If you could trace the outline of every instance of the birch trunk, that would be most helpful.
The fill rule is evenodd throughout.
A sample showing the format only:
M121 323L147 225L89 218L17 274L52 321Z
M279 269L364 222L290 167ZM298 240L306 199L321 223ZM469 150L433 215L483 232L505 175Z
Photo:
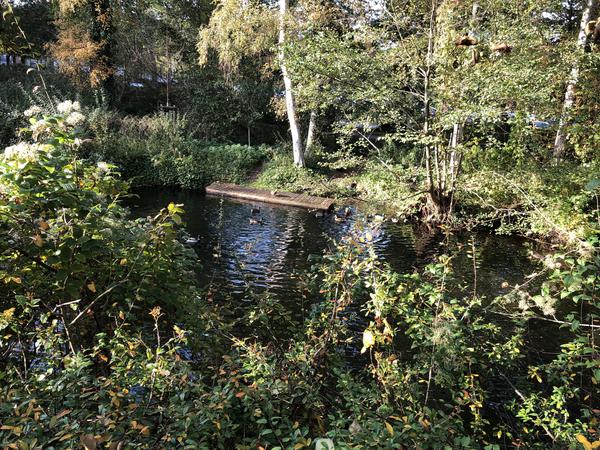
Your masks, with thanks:
M285 41L285 20L289 4L289 0L279 0L280 12L279 35L279 54L280 66L283 78L285 90L285 98L287 114L292 138L294 163L299 167L305 167L304 152L301 138L300 127L297 112L295 98L293 91L293 85L288 73L285 61L284 49Z
M570 115L575 101L575 92L580 76L579 62L576 61L571 70L569 81L565 93L562 112L554 144L553 156L559 161L564 155L566 146L568 123L570 119ZM586 26L591 19L593 13L597 6L598 0L587 0L583 9L577 43L578 47L583 51L587 43Z
M312 152L311 153L311 148L313 144L316 130L316 120L317 114L313 109L310 114L307 134L305 148L305 156L309 156Z
M423 73L424 83L423 93L424 109L424 114L423 133L425 137L428 137L430 130L431 107L430 104L430 83L433 61L434 39L434 31L437 9L437 0L433 0L429 26L428 39L428 43L426 59L426 66ZM433 196L435 190L433 176L431 148L429 143L425 144L425 158L427 181L427 186L430 196Z

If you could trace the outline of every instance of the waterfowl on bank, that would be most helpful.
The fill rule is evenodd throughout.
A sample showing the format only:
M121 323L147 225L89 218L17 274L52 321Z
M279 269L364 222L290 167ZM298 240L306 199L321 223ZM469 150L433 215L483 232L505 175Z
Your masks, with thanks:
M199 236L195 237L189 236L185 239L185 243L189 245L194 245L198 243L199 241Z

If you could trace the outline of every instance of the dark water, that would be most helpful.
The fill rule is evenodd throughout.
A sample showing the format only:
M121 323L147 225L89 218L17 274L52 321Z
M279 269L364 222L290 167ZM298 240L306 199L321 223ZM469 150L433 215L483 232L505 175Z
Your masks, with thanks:
M299 208L275 206L259 203L250 203L205 196L197 192L150 188L136 191L137 197L128 202L136 216L152 215L171 202L184 204L186 228L190 235L199 239L194 246L202 266L199 275L201 284L216 296L223 296L246 301L254 294L271 296L294 311L306 302L306 290L302 275L306 273L314 262L313 256L321 255L338 239L346 233L360 214L354 214L342 223L335 222L332 214L317 218L314 212ZM481 234L475 235L445 236L438 234L414 232L412 225L393 223L385 219L373 241L377 254L397 272L409 272L434 260L437 255L448 252L455 254L454 267L457 277L462 280L466 290L473 290L475 277L477 293L492 297L508 291L502 287L503 282L514 285L533 269L524 240L514 238ZM260 208L260 214L251 214L252 207ZM468 254L475 254L476 268ZM259 224L250 223L251 216L259 220Z
M135 216L152 215L171 202L184 204L186 227L189 235L199 239L194 246L202 267L198 272L199 281L207 293L205 298L220 305L222 317L228 319L239 336L255 338L284 348L310 311L319 294L308 288L307 275L316 259L330 248L334 242L346 234L355 220L364 220L358 212L342 223L335 222L331 214L320 217L304 209L243 202L204 196L197 192L157 189L137 190L138 197L128 201ZM452 254L455 277L459 280L461 294L470 296L473 292L491 298L506 293L535 269L535 265L528 257L531 245L523 239L485 234L447 235L418 232L410 225L384 220L374 238L374 246L377 254L396 271L406 273L432 262L441 254ZM556 353L565 336L559 336L555 327L545 322L531 322L526 337L528 352L523 364L545 361ZM359 304L346 308L341 315L352 337L343 350L348 370L357 370L369 363L368 354L360 354L362 334L367 322ZM512 397L512 388L501 379L492 377L487 382L499 412L503 401ZM415 350L398 335L398 355L408 357ZM490 417L501 417L494 408L485 408ZM250 224L250 217L257 218L262 223ZM259 214L252 214L252 208L260 208Z

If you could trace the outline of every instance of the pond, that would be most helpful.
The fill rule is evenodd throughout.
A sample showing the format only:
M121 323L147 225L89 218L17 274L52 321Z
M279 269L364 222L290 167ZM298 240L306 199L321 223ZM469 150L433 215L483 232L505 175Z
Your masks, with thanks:
M338 239L344 235L361 214L355 211L341 223L334 220L332 214L321 214L298 208L277 206L261 203L251 203L205 196L198 192L155 188L145 188L134 191L137 196L127 201L135 215L140 217L154 214L171 202L184 204L185 212L184 218L187 232L199 241L194 246L201 265L198 275L201 285L217 299L227 298L243 302L256 297L268 295L296 314L304 314L310 305L303 276L314 262L314 256L320 256ZM477 293L492 297L507 292L509 286L519 282L535 268L528 256L531 247L523 239L487 234L471 234L449 235L416 232L411 225L384 220L374 240L375 253L395 271L406 273L433 261L438 254L455 253L454 268L457 276L469 290L477 288ZM475 252L475 266L471 256Z

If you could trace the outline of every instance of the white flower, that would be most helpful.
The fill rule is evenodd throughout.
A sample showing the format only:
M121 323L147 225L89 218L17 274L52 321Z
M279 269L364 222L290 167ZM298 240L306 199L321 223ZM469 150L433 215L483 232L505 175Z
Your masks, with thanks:
M34 105L24 111L24 115L27 117L30 117L35 116L41 114L42 110L39 106Z
M45 121L43 119L32 124L30 128L32 132L33 138L36 139L42 134L50 128L49 124Z
M85 120L85 116L81 113L77 111L74 111L70 113L66 119L66 123L72 126L76 126L80 124Z
M97 167L98 169L101 174L107 173L110 171L110 167L108 163L101 161L97 163Z
M57 111L62 114L68 114L74 111L78 111L80 110L80 106L79 102L73 102L69 100L67 100L62 102L57 105Z
M546 316L553 316L556 312L556 310L553 304L549 302L543 305L541 309L543 314Z
M519 309L523 310L521 311L525 311L529 310L529 306L528 302L524 299L520 299L522 300L519 300L518 305Z
M11 146L5 148L3 158L6 160L35 161L39 157L39 151L43 148L36 144L30 144L22 142L18 144Z

